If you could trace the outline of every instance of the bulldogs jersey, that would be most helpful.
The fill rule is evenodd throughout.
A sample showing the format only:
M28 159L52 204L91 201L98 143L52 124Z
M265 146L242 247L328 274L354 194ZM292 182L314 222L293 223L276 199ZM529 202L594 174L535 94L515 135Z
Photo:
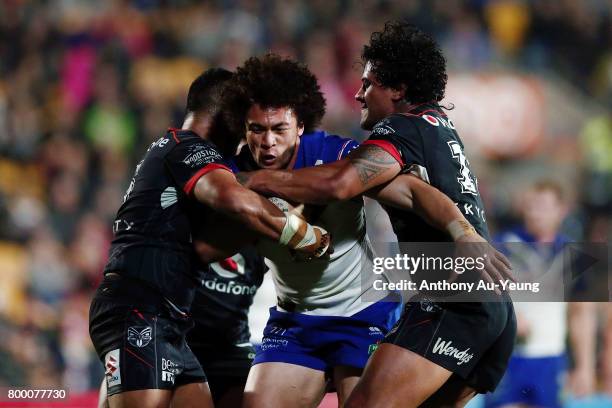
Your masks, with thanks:
M191 242L192 229L188 215L194 202L190 197L198 179L209 171L221 168L228 170L215 146L191 131L170 129L165 136L151 144L144 157L137 166L132 180L124 198L124 202L118 211L113 227L114 236L105 272L115 272L143 281L160 293L182 311L188 311L196 285L192 263L193 252Z
M468 161L464 153L463 143L457 134L453 122L434 104L423 104L414 108L410 113L394 114L377 123L365 144L373 144L378 145L393 155L403 164L405 171L418 176L447 195L457 206L482 237L489 238L485 219L484 208L479 194L477 179L470 170ZM425 242L448 241L449 237L444 232L436 230L415 214L391 208L386 208L390 216L394 230L399 241L412 242Z
M313 315L334 316L349 316L366 308L369 304L361 301L361 271L363 264L371 256L370 245L366 236L366 226L363 199L333 203L326 206L316 206L306 215L310 222L325 228L333 238L334 252L329 259L316 259L306 262L295 261L288 249L269 241L261 241L258 245L259 252L273 262L276 268L271 271L279 299L279 306L292 305L292 311ZM302 135L294 168L310 167L339 160L347 156L359 144L354 140L328 135L324 132L320 131ZM253 170L258 169L246 145L232 162L232 166L237 170Z

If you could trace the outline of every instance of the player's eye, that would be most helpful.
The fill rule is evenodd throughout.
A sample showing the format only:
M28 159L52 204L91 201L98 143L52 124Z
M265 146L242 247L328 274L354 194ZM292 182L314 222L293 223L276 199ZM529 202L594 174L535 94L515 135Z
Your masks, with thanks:
M264 130L264 128L257 126L249 126L248 130L253 133L258 134L262 133Z
M273 130L276 133L281 134L285 133L288 129L288 127L274 127Z
M368 89L371 84L371 82L367 79L362 79L362 87L364 91Z

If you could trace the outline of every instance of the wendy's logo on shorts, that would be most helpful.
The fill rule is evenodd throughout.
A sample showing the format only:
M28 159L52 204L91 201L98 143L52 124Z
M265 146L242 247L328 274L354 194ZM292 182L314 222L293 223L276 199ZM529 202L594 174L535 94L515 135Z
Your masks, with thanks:
M127 340L132 346L140 348L144 347L148 345L152 338L152 330L150 326L142 327L144 326L138 327L129 327L128 330Z
M452 341L446 341L439 337L438 338L431 352L452 357L458 360L457 365L461 365L470 361L474 356L474 354L469 353L470 349L469 347L464 350L460 350L459 348L452 346Z

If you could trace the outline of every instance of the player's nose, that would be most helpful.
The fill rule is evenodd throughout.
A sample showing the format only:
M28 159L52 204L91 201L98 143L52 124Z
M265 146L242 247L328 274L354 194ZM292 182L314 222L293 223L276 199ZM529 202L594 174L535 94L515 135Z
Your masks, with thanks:
M355 100L362 103L364 102L363 91L362 93L362 88L359 88L359 89L355 95L354 96Z
M273 147L275 144L275 138L274 134L275 133L270 130L269 130L264 133L264 134L262 138L262 147L267 148Z

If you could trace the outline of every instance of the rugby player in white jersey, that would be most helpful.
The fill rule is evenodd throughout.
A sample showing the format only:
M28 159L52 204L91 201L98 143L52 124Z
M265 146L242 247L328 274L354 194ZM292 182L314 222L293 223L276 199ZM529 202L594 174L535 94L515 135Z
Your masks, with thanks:
M371 352L393 323L398 303L385 301L368 303L361 300L362 295L373 290L372 285L362 285L361 271L366 269L372 253L366 235L364 201L360 198L306 209L303 215L326 228L334 239L334 253L327 259L303 263L277 245L259 244L260 253L273 261L276 267L272 272L279 303L270 310L270 318L265 329L261 348L257 354L246 385L243 407L316 407L324 396L327 373L333 381L341 404L355 386ZM294 169L332 163L344 157L359 144L353 140L329 135L315 129L324 114L325 102L316 79L305 67L295 62L271 54L261 58L252 58L239 67L225 97L228 123L245 136L247 143L229 165L235 171L266 169ZM455 221L470 225L447 197L415 177L405 175L397 178L389 185L373 193L377 199L407 209L414 209L436 228L443 230ZM286 209L291 208L286 202L273 200ZM476 234L472 228L465 228L465 234ZM233 242L240 240L233 233Z

